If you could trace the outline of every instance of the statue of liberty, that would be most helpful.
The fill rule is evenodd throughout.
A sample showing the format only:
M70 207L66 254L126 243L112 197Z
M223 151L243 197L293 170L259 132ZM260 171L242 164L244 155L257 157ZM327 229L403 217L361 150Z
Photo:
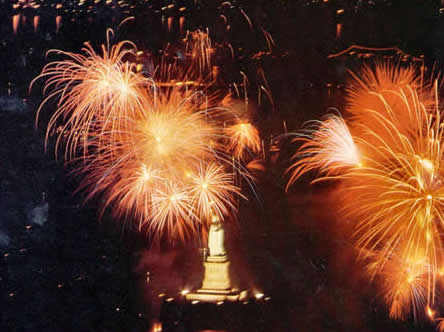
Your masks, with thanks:
M223 225L219 218L215 216L213 216L212 222L210 226L208 241L209 251L209 256L226 256L226 251L224 245L224 230Z

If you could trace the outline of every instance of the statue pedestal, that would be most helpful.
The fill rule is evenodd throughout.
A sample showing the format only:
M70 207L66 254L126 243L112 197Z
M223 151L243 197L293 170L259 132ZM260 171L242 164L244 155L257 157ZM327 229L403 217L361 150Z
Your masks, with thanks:
M186 294L186 299L192 301L212 302L231 301L238 301L246 299L248 295L246 291L242 292L232 288L229 272L230 263L227 258L227 256L208 256L204 264L205 271L202 286L203 287L193 292Z
M213 216L213 221L210 227L208 241L209 251L210 255L206 257L204 264L205 271L201 288L185 295L186 299L193 301L212 302L216 303L226 301L240 301L246 299L248 296L248 292L244 291L240 292L239 290L232 288L229 272L230 263L227 257L224 245L224 229L222 224L217 217Z
M209 256L204 264L204 269L205 269L203 282L202 289L221 290L231 290L231 283L229 275L229 270L230 262L228 261L226 256Z

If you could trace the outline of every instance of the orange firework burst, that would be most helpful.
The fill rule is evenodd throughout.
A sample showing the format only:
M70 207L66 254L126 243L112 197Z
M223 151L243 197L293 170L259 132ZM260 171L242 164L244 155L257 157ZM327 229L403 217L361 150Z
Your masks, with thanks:
M380 135L366 125L360 124L357 128L375 138L371 143L360 138L359 143L365 154L363 161L364 167L351 169L342 176L344 183L342 188L344 200L344 211L348 217L357 220L356 232L358 236L357 247L374 250L384 246L384 257L379 262L380 269L395 250L402 260L414 256L419 248L425 248L424 253L428 258L433 270L437 270L440 259L441 242L439 238L439 230L444 224L442 205L444 201L444 190L442 182L443 169L441 165L442 155L441 145L443 140L438 109L435 114L429 114L419 101L417 95L412 91L412 99L415 103L409 104L405 101L417 123L417 128L412 128L410 136L403 135L391 118L375 114L382 126L387 126L385 136ZM354 202L359 202L359 207ZM403 248L400 252L397 248Z
M165 233L172 234L177 234L183 238L187 232L193 232L198 229L197 224L199 219L194 212L188 190L184 187L172 181L169 181L162 186L155 188L155 192L153 196L152 203L151 221L150 224L151 232L161 234Z
M437 276L444 262L441 233L444 229L444 168L442 162L444 156L441 147L444 143L441 116L438 106L435 87L435 100L431 103L432 89L426 86L420 88L414 74L408 70L401 72L389 67L380 67L375 74L364 74L365 88L361 90L357 89L352 97L353 102L348 110L351 115L347 126L342 118L334 116L322 122L305 136L299 139L305 142L296 154L297 160L292 166L293 171L289 185L306 172L315 169L321 173L320 179L341 178L341 185L337 190L342 202L341 211L346 218L354 222L355 243L361 258L367 260L369 277L381 276L382 288L391 316L395 318L404 318L412 309L415 317L419 308L430 308L434 302Z
M371 143L365 140L359 141L366 153L363 168L351 170L343 175L343 186L340 190L344 201L343 211L348 218L356 221L356 246L362 249L379 252L374 258L376 267L370 271L372 277L379 273L384 274L385 264L394 265L398 262L405 262L410 269L418 270L419 265L423 272L416 278L406 282L405 267L397 266L398 273L384 280L384 287L387 301L390 307L390 316L402 319L410 306L423 308L422 297L426 298L427 303L433 303L435 290L436 275L443 262L441 232L444 225L444 188L442 184L443 168L441 162L443 157L441 147L443 141L438 109L435 114L429 114L423 105L417 100L417 96L412 96L416 103L405 105L410 107L418 123L418 128L413 128L410 136L403 135L391 119L378 116L382 124L386 124L391 131L382 136L365 125L358 126L363 132L370 133L375 139ZM390 267L391 274L395 273L396 267ZM400 258L393 262L394 255Z
M228 150L233 152L233 154L238 158L242 158L248 151L251 154L258 154L261 150L261 142L260 138L259 133L255 126L248 122L240 122L226 128L225 132L229 140Z
M190 193L192 196L192 200L194 207L198 214L207 220L211 220L210 218L216 217L220 220L224 216L228 215L232 211L236 209L233 200L233 194L246 198L240 193L240 189L233 184L233 174L227 173L222 165L214 163L211 163L205 167L200 166L197 173L191 175Z
M330 177L342 173L345 168L356 167L361 165L360 155L358 149L350 132L343 118L335 115L330 115L324 122L312 121L312 124L293 141L302 141L303 143L299 150L292 158L296 160L287 171L292 173L286 189L297 180L302 175L312 170L318 170L327 177Z
M96 131L97 127L104 128L110 124L114 132L119 132L119 122L114 119L140 112L146 102L146 89L147 79L134 72L135 65L124 61L125 57L135 53L135 47L131 42L125 41L109 47L102 44L102 55L97 54L90 44L86 43L83 49L84 55L56 50L48 51L68 56L67 60L51 62L43 68L42 73L34 79L31 85L40 78L47 78L44 92L51 91L39 107L37 118L43 106L53 99L58 98L57 108L48 125L47 132L47 137L62 123L58 135L57 146L64 144L66 151L65 157L69 158L74 156L78 148L82 148L87 153L87 141L90 133Z

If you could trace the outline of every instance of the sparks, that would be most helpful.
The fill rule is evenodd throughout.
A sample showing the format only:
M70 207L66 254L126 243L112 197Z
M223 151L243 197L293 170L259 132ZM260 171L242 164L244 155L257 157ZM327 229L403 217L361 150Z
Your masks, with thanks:
M340 202L343 219L351 221L354 232L354 242L360 258L367 263L367 270L371 279L380 280L382 292L392 318L404 319L412 312L415 318L421 312L431 317L431 307L435 300L436 282L444 262L441 234L444 226L444 188L443 184L444 170L442 163L444 156L441 147L444 141L441 117L436 96L436 86L422 85L412 68L401 68L388 64L371 69L365 68L361 77L355 76L354 81L360 83L349 90L349 104L347 108L347 127L344 119L335 116L319 123L304 136L296 138L304 142L296 154L297 161L289 168L293 171L289 186L306 171L317 170L321 179L336 177L342 182L336 189Z
M212 51L208 33L197 32L192 34L186 45L197 56L199 69L195 68L196 63L192 62L189 69L179 70L176 66L161 67L158 81L153 77L148 79L137 73L137 67L124 59L127 55L136 54L135 47L131 42L123 42L113 46L102 46L102 54L97 54L88 43L83 50L85 55L58 51L70 59L48 64L37 78L47 78L45 90L51 91L40 107L39 112L48 101L58 99L57 109L49 121L47 132L47 140L61 122L61 128L58 132L57 145L65 148L67 158L79 164L77 172L83 176L80 189L87 191L87 199L99 195L103 198L102 214L109 207L116 217L135 220L140 230L145 229L152 234L173 239L196 235L211 224L213 215L221 220L236 213L237 198L247 198L241 194L241 180L245 177L250 185L252 180L239 155L249 148L252 154L259 152L259 133L254 126L246 122L241 124L240 146L226 144L234 139L226 132L225 123L236 123L240 117L230 108L232 96L219 90L208 96L205 91L195 89L205 81L203 71L207 71ZM190 86L176 83L187 81L190 77L201 83ZM169 71L163 76L162 70Z
M298 136L294 141L301 141L303 143L299 150L292 158L297 161L287 170L291 172L291 176L286 189L297 180L302 175L312 170L319 170L320 174L325 174L324 178L328 178L342 172L346 168L363 166L358 149L358 148L343 118L335 115L330 115L325 121L319 122L314 121L310 127L302 132Z

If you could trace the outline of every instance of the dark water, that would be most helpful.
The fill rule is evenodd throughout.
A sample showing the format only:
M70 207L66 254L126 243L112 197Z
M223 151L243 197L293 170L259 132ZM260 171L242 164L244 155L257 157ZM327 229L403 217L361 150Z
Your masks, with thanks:
M266 143L283 133L298 129L304 121L322 117L329 107L343 108L346 67L357 69L363 61L360 53L329 59L328 55L339 52L354 44L376 47L397 46L408 54L424 59L426 65L441 68L443 52L443 22L439 1L240 1L234 1L220 9L221 1L97 1L87 1L82 5L67 1L22 2L16 9L13 1L0 0L0 97L11 101L0 103L0 253L0 331L147 331L154 317L164 319L164 331L208 330L245 331L398 331L430 329L429 325L390 321L374 287L360 274L347 233L334 214L334 205L326 198L330 188L308 186L309 178L304 179L289 193L285 193L283 173L295 148L284 139L281 143L281 156L267 155L267 171L256 187L259 199L252 196L240 206L239 220L228 227L228 249L232 256L234 279L240 286L264 293L267 299L258 304L211 306L181 304L180 290L195 287L202 272L200 244L197 240L175 249L166 243L151 249L149 239L106 216L98 223L97 202L82 203L82 194L74 194L78 181L61 162L55 162L51 151L45 155L43 129L34 131L35 108L41 100L41 87L37 85L29 96L28 85L49 59L45 54L51 48L78 52L86 40L97 46L106 40L105 28L114 28L116 40L130 39L142 50L155 53L182 38L187 30L208 27L215 42L229 41L237 55L229 65L233 80L239 80L240 69L249 77L251 85L264 84L257 68L262 68L275 104L264 98L256 119ZM46 205L48 216L40 225L32 216ZM263 30L269 32L275 41L270 54ZM136 17L119 28L119 23L130 15ZM162 302L169 297L176 298L162 310ZM220 15L224 15L232 28L228 31ZM240 8L253 23L252 29ZM258 96L251 90L252 99Z

